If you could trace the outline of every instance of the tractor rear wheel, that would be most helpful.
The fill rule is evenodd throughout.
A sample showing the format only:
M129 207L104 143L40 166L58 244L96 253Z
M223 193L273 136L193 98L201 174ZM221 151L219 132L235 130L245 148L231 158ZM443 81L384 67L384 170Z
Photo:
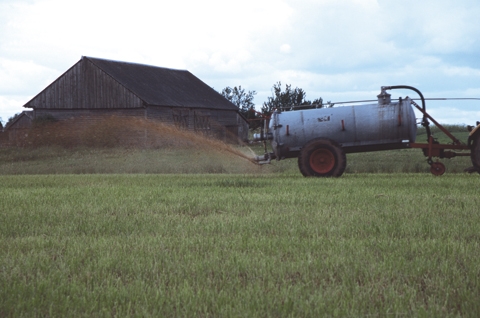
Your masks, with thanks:
M474 139L472 143L471 158L472 163L476 168L480 168L480 134L477 134L476 138Z
M301 172L305 177L340 177L343 173L346 167L346 157L342 148L333 140L318 138L319 139L314 139L307 143L301 150L298 159L298 165Z

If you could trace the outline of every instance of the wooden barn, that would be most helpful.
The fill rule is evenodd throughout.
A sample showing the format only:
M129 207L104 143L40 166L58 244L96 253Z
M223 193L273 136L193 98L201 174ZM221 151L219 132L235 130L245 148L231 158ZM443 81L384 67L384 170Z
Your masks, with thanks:
M23 111L23 112L15 116L11 122L5 127L5 131L0 141L0 145L4 146L8 145L12 145L19 146L23 145L23 141L28 135L30 131L34 117L33 111Z
M85 56L46 88L24 105L24 107L33 109L33 118L48 117L58 121L67 120L86 121L84 123L99 122L107 116L133 117L145 119L158 120L189 130L197 132L226 141L246 140L248 136L248 122L239 112L238 108L217 92L188 71L88 57Z

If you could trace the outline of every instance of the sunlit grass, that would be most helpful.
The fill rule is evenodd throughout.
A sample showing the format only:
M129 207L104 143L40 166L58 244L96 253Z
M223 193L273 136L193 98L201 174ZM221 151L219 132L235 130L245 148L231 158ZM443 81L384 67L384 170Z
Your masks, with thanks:
M478 175L452 174L438 178L428 174L346 174L340 179L304 178L297 174L276 174L114 175L47 175L3 176L0 193L0 316L330 316L475 316L480 310L480 223L478 190L480 183Z

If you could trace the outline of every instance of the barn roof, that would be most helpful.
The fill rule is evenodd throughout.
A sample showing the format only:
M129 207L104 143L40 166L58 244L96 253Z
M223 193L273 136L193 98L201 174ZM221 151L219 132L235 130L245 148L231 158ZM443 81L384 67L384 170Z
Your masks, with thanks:
M83 56L81 60L49 86L27 103L23 107L32 108L38 108L41 103L37 101L37 97L42 96L50 90L55 90L57 86L63 89L70 86L61 84L55 85L71 70L80 64L91 63L98 69L141 100L145 105L156 106L184 107L201 108L238 111L237 107L226 99L219 93L188 71L165 68L155 66L104 59Z
M176 106L206 108L233 110L238 110L238 108L213 89L187 70L179 70L159 67L148 65L110 60L90 57L83 57L91 62L125 87L134 93L148 105L165 106Z

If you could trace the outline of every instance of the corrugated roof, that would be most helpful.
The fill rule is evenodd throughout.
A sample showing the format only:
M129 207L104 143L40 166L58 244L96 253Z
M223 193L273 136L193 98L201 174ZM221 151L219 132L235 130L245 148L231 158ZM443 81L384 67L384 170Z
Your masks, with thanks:
M217 109L234 110L238 110L238 108L209 86L188 71L171 69L147 65L102 59L89 57L82 57L88 60L101 69L149 105L160 106L173 106Z

